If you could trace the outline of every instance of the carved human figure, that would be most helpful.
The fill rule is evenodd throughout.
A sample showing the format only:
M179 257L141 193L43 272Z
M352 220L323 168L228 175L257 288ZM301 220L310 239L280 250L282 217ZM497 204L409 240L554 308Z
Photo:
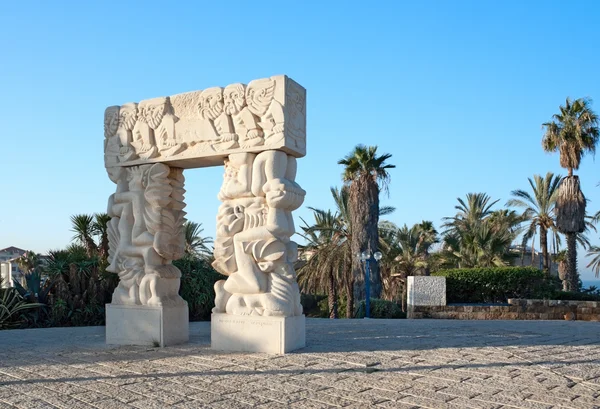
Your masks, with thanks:
M275 91L276 83L273 79L267 78L266 79L252 80L248 85L246 92L246 102L250 111L260 119L259 125L265 133L265 143L269 143L269 139L277 141L284 137L284 114L282 105L275 99Z
M218 229L227 229L227 245L233 243L234 261L229 253L216 251L219 245L215 244L215 267L224 274L229 275L228 279L215 284L216 298L214 311L240 315L269 315L290 316L302 314L299 302L299 293L292 264L297 255L297 246L289 239L294 232L294 227L291 212L299 207L303 200L305 193L294 181L296 169L295 159L280 151L266 151L256 155L252 163L252 172L250 188L252 198L230 198L231 196L219 195L226 200L219 213ZM223 186L231 186L231 176L226 175Z
M121 144L117 132L119 121L119 106L112 106L105 109L104 122L104 157L105 167L107 168L118 165L119 160L120 150L122 145Z
M202 91L199 98L199 111L203 121L202 128L205 141L211 141L216 149L220 150L224 150L232 148L237 144L236 137L230 118L224 113L223 90L221 87L212 87Z
M118 304L168 305L180 305L186 302L178 295L180 271L170 263L183 255L184 248L183 225L185 212L183 212L183 176L181 170L171 169L165 164L155 164L127 168L127 173L117 182L117 191L109 198L108 213L112 218L109 224L109 266L107 270L119 274L120 282L113 296L113 303Z
M224 108L224 112L231 117L236 135L237 135L240 147L245 148L249 148L262 145L264 142L262 129L258 126L256 117L250 111L246 105L245 100L245 85L238 83L229 85L223 90Z
M133 132L137 119L138 112L137 107L137 103L126 103L120 107L117 134L119 138L121 147L120 150L120 161L124 162L135 159L137 157L131 144L133 140Z

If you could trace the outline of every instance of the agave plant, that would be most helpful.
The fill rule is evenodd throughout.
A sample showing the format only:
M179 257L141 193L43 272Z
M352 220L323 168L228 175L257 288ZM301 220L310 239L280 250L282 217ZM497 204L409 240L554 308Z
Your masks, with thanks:
M42 306L42 304L36 303L27 303L14 288L9 288L7 289L3 289L0 294L0 330L3 329L13 328L19 326L21 319L20 320L21 313L27 310ZM0 282L0 288L1 286L1 280Z

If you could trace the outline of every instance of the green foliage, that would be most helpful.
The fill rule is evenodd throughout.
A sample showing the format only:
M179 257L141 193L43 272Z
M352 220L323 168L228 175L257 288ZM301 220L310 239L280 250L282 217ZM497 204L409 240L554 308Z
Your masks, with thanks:
M600 301L600 293L573 292L562 291L558 291L552 295L551 299L556 300L562 300L583 301Z
M179 293L188 303L190 321L209 320L214 303L215 296L214 285L216 281L227 278L214 270L206 260L197 257L189 256L183 258L172 263L181 270L181 283Z
M501 267L497 268L475 268L455 269L439 271L431 275L446 277L447 303L477 303L506 302L508 298L550 298L557 288L559 282L555 280L544 280L544 274L541 270L530 267Z
M301 293L301 303L303 307L303 313L308 317L325 318L329 317L328 304L328 300L326 295Z
M23 299L16 289L14 288L1 289L1 280L0 283L0 330L3 329L14 328L18 327L22 324L23 320L22 314L28 310L34 309L40 307L42 304L33 303L29 303Z
M370 299L370 317L374 318L393 319L406 318L406 314L402 312L401 306L395 302L386 300L378 299ZM366 305L365 300L362 300L359 304L354 318L365 318Z

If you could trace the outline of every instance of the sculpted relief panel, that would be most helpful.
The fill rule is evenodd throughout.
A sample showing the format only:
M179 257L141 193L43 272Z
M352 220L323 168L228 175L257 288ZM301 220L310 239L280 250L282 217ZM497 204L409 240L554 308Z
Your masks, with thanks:
M246 85L240 83L181 94L110 107L105 111L105 167L140 165L159 162L184 168L215 165L215 157L221 160L233 153L250 151L257 152L276 148L298 158L306 154L306 90L287 76L277 76L269 78L255 80Z

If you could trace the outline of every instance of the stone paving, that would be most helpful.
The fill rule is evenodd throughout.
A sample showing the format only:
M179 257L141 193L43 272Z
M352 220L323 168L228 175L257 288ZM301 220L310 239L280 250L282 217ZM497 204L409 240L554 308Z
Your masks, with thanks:
M600 324L592 322L562 321L463 321L441 320L328 320L308 319L307 324L307 348L284 356L217 352L210 349L209 323L191 323L191 343L182 346L165 348L105 346L103 327L42 329L0 331L0 408L146 409L161 408L244 408L249 407L290 408L368 407L389 408L471 408L486 409L509 408L600 408Z

